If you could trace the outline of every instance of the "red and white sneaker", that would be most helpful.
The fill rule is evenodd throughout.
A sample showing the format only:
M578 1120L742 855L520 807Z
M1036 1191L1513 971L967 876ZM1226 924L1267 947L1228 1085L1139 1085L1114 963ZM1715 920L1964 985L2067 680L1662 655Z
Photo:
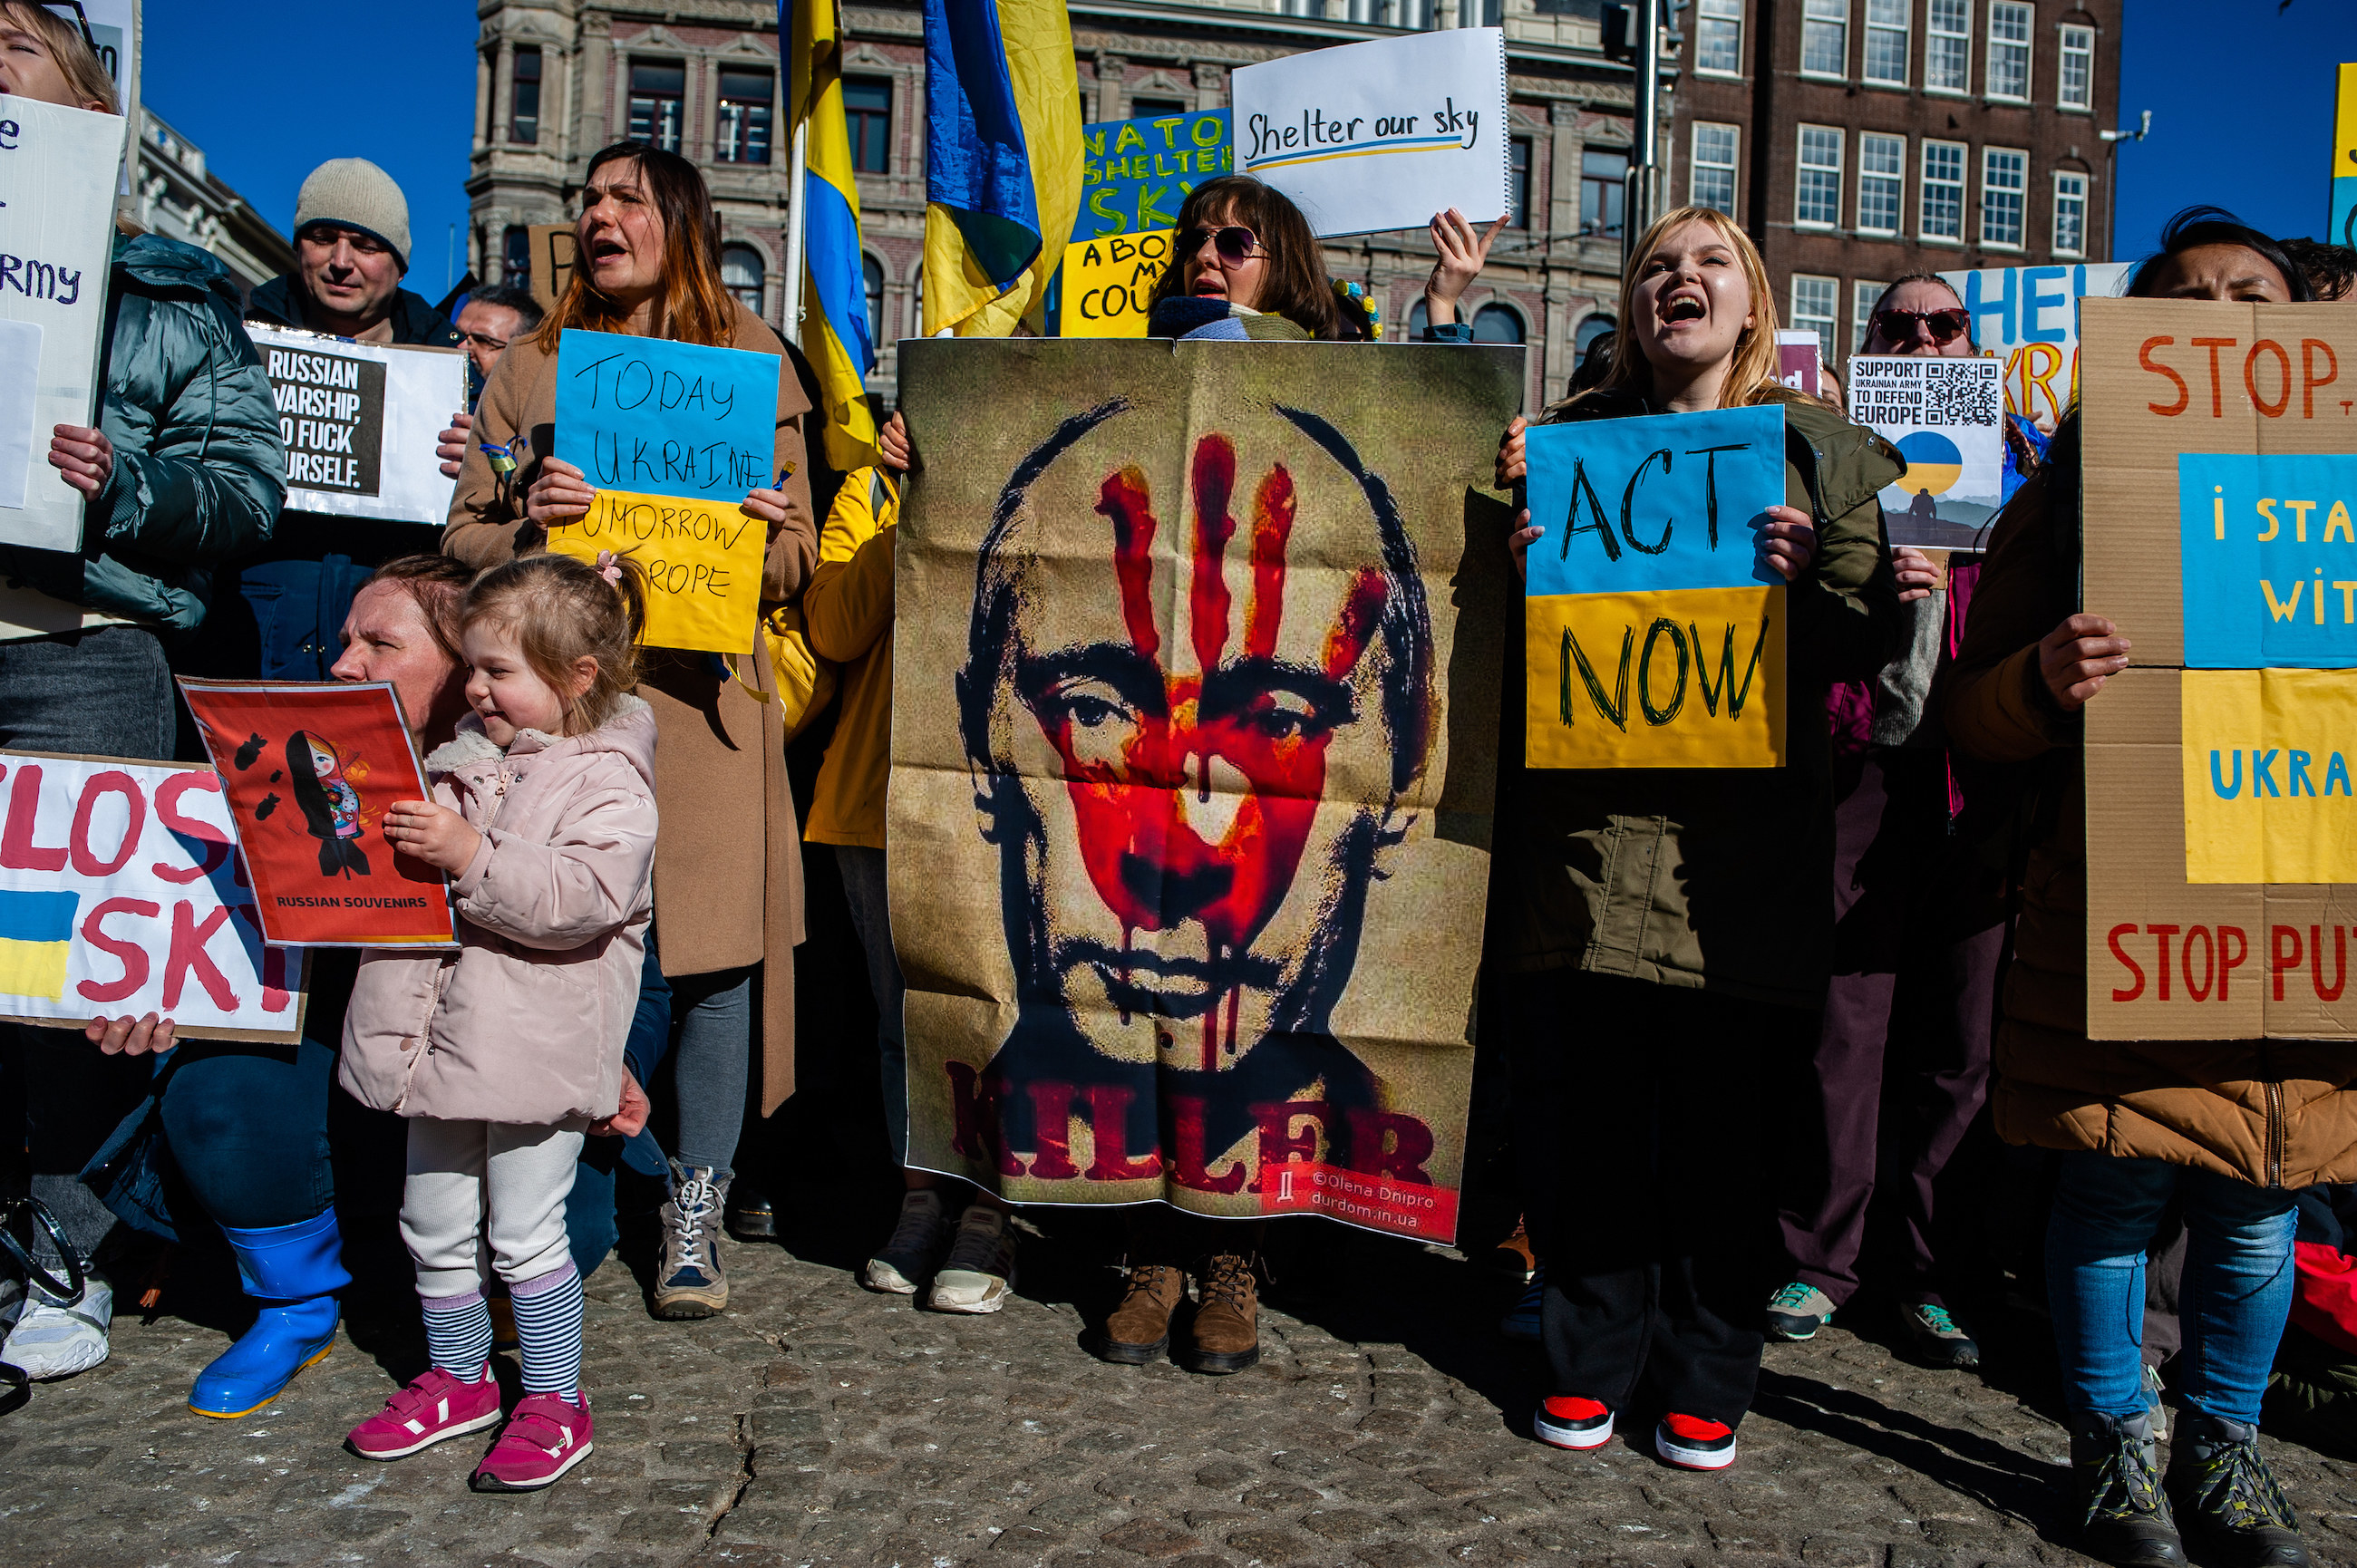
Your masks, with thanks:
M1722 1423L1673 1412L1663 1418L1655 1430L1655 1449L1661 1458L1678 1467L1700 1470L1716 1470L1727 1467L1734 1462L1737 1444L1733 1429Z
M1600 1447L1609 1441L1613 1429L1613 1412L1601 1402L1577 1396L1555 1396L1544 1399L1534 1417L1534 1430L1539 1440L1555 1447L1585 1452Z
M358 1456L381 1461L405 1457L441 1441L497 1424L500 1417L500 1389L487 1364L478 1380L468 1382L435 1367L391 1397L383 1410L354 1428L347 1439L347 1448Z
M487 1455L470 1477L469 1486L478 1492L520 1492L540 1489L554 1483L591 1452L593 1423L586 1395L577 1404L552 1392L525 1396Z

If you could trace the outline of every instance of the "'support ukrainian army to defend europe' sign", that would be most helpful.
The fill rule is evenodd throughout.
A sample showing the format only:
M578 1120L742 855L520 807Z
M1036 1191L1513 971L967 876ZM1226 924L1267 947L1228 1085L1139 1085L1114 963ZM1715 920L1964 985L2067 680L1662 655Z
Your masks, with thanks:
M911 441L959 455L916 475L898 534L893 757L888 834L893 934L908 979L911 1165L965 1176L1018 1202L1167 1202L1210 1216L1318 1211L1372 1228L1441 1240L1454 1235L1471 1063L1469 1029L1486 885L1503 630L1513 616L1504 507L1475 489L1492 471L1495 435L1520 403L1522 349L1299 345L925 340L902 346Z

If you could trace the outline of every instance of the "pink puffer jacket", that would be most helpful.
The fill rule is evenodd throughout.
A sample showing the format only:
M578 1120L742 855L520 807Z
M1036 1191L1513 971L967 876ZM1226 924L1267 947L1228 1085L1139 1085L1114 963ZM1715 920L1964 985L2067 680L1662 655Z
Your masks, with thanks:
M347 1013L339 1079L362 1104L411 1116L538 1124L610 1115L618 1109L623 1049L639 997L658 820L652 785L656 726L646 703L626 696L618 714L594 733L563 739L526 729L502 755L471 714L461 720L456 738L425 758L435 800L457 811L484 835L481 849L454 885L459 950L370 950L363 957Z

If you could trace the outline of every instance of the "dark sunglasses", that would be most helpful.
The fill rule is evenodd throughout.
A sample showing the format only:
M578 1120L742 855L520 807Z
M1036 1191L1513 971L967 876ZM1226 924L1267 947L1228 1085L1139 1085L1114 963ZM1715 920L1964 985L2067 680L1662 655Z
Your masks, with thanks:
M1892 307L1876 312L1873 324L1886 342L1899 343L1912 339L1915 325L1920 323L1925 328L1935 344L1944 346L1966 332L1970 317L1962 307L1953 307L1932 311L1912 311Z
M1265 254L1258 237L1251 229L1239 225L1230 225L1214 229L1200 227L1185 231L1179 235L1174 254L1181 259L1197 254L1207 238L1213 243L1218 258L1223 266L1237 266L1256 255Z

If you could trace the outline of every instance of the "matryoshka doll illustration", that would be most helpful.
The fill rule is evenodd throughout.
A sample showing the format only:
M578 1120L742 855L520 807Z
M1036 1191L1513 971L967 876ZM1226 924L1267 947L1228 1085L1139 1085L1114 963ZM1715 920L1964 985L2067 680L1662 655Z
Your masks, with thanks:
M357 842L364 832L360 796L346 776L346 760L331 742L298 729L289 737L285 748L286 768L292 791L305 819L305 831L319 841L318 862L322 875L370 875L370 866Z

